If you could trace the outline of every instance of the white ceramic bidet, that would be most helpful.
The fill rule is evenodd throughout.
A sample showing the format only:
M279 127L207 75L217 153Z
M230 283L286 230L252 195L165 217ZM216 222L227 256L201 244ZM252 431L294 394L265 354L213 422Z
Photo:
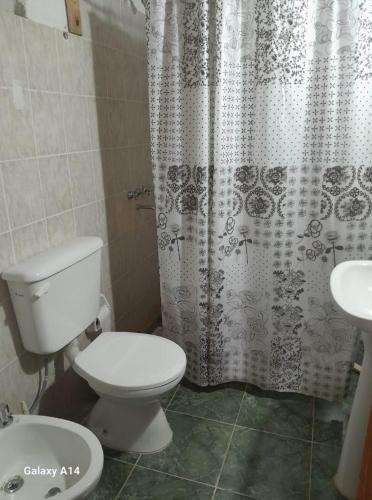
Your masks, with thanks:
M364 344L364 356L362 368L353 403L337 472L335 476L335 483L340 492L349 499L354 500L356 496L369 415L372 403L372 261L349 261L337 265L332 272L330 281L332 294L337 304L345 313L350 323L361 330Z
M0 427L0 499L9 500L41 500L45 498L57 498L63 500L83 499L94 489L100 478L103 465L103 453L102 448L98 440L91 431L75 423L60 419L35 415L14 415L12 421L4 427Z

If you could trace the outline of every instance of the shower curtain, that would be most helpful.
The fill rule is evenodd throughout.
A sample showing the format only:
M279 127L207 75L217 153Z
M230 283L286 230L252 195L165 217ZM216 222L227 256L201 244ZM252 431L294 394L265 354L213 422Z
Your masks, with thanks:
M187 378L202 386L242 380L266 389L299 392L329 399L342 399L354 353L357 335L333 303L329 286L330 273L336 264L347 259L372 259L372 139L371 135L372 71L372 1L364 0L146 0L151 143L156 203L164 335L180 344L187 351Z

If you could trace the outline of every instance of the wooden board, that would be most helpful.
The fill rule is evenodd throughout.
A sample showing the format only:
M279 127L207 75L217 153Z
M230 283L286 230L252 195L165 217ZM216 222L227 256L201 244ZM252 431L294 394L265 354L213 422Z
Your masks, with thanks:
M369 421L363 456L363 460L359 480L359 486L358 491L357 500L372 500L372 409L371 409Z
M79 0L65 0L68 25L69 32L78 35L82 35L80 9Z

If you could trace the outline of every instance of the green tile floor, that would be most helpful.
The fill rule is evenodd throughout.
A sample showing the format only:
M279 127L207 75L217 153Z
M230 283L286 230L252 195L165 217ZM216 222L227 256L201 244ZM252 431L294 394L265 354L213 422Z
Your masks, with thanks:
M341 403L331 403L293 394L282 394L260 390L254 387L241 384L228 384L214 388L202 389L185 382L163 401L174 436L172 444L161 453L149 455L131 454L105 450L105 464L101 480L95 491L90 495L89 500L250 500L339 500L343 499L334 488L332 480L338 461L342 441L343 423L350 409L352 393Z

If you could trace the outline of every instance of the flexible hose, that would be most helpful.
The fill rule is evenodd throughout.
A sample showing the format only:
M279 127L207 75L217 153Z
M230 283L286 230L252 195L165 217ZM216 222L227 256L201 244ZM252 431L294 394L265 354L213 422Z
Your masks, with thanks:
M42 368L39 368L38 373L39 379L38 383L38 387L36 395L29 409L30 413L32 413L40 401L42 396L44 393L47 386L48 380L49 371L48 364L48 359L46 359L44 363L44 378L42 375Z

